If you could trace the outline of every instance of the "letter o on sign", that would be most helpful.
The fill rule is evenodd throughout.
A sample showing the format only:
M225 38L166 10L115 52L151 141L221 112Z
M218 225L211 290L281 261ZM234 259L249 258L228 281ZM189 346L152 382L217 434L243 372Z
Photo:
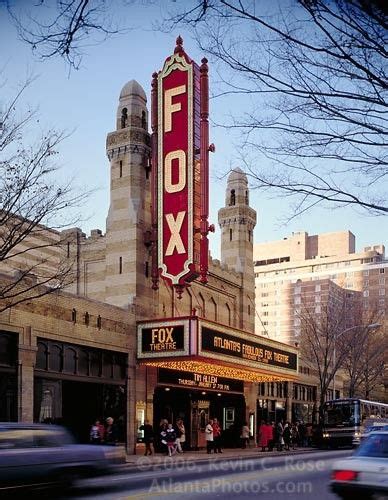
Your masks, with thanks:
M165 189L167 193L175 193L183 190L186 185L186 156L184 150L178 150L167 153L164 163L165 165L164 173L165 173L164 179ZM178 182L175 184L173 184L172 179L172 164L173 160L178 160Z

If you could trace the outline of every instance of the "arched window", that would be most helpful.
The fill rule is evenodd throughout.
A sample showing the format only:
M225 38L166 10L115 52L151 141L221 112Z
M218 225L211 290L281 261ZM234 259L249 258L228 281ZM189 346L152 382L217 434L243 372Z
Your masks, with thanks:
M92 351L90 357L90 375L93 376L97 377L101 376L101 357L100 353L96 351Z
M63 356L62 349L60 346L53 344L55 345L51 345L49 353L49 369L53 371L61 372L62 371L63 363Z
M210 301L213 311L213 317L216 322L217 320L217 305L214 299L213 298L212 296L210 300Z
M205 317L206 313L205 302L205 300L201 293L200 292L198 298L199 302L200 314L201 317Z
M231 325L231 311L230 306L226 303L227 319L227 323L230 327Z
M235 191L236 190L232 189L230 195L230 206L234 206L236 203L236 198Z
M37 349L36 364L36 368L46 370L48 369L48 349L46 344L42 342L38 342L37 344L38 350Z
M249 205L249 194L248 190L246 191L245 192L245 201L246 205Z
M89 375L89 357L87 351L80 349L78 353L78 374L83 375Z
M229 229L229 238L231 242L233 237L233 233L232 229Z
M121 127L122 129L127 127L128 116L127 112L127 108L123 108L122 110L121 117Z
M142 128L146 130L147 129L146 116L146 112L144 111L142 111Z
M75 350L71 348L66 348L64 354L64 371L68 373L75 374L77 373L76 366L77 354Z

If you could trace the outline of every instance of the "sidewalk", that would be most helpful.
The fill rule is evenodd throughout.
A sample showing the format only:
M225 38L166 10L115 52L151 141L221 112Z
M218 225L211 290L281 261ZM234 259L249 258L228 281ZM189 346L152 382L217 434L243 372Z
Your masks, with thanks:
M186 451L180 454L177 453L171 457L161 453L157 453L152 455L144 456L144 447L140 444L137 449L137 455L126 454L126 465L131 468L142 467L147 463L149 465L159 465L169 463L188 461L193 462L201 462L205 461L210 462L216 460L218 461L228 459L238 460L239 459L256 459L268 457L296 455L302 453L309 453L320 450L316 448L309 447L286 451L279 451L275 450L270 452L266 451L262 453L261 448L254 447L243 449L239 448L227 449L223 449L222 454L207 454L206 449L197 451Z

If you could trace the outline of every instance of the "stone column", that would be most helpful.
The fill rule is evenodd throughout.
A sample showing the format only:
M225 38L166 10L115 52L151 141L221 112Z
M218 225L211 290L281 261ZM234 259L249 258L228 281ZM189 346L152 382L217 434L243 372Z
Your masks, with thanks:
M136 454L136 438L137 434L136 423L136 389L135 370L135 366L128 366L127 391L127 406L128 410L127 415L128 416L127 423L127 454Z
M37 347L32 344L31 327L29 326L25 328L24 335L19 335L18 366L18 421L23 422L33 422L34 410L34 368L35 364Z
M245 418L249 427L250 415L254 415L254 440L256 440L257 414L257 405L258 383L252 383L244 382L244 393L246 404L246 413Z
M287 384L286 404L286 419L288 422L292 422L292 410L293 390L293 383L289 381Z

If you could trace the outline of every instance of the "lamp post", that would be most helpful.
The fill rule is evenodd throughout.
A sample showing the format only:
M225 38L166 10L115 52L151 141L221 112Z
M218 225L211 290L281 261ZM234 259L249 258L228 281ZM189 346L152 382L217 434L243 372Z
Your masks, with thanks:
M338 334L335 334L334 337L333 359L333 370L335 369L336 361L336 347L337 339L343 335L344 334L354 329L360 328L364 328L368 331L379 327L382 325L379 323L373 323L366 326L362 325L355 325L344 330ZM336 370L333 375L333 399L337 399L335 397L335 380Z

